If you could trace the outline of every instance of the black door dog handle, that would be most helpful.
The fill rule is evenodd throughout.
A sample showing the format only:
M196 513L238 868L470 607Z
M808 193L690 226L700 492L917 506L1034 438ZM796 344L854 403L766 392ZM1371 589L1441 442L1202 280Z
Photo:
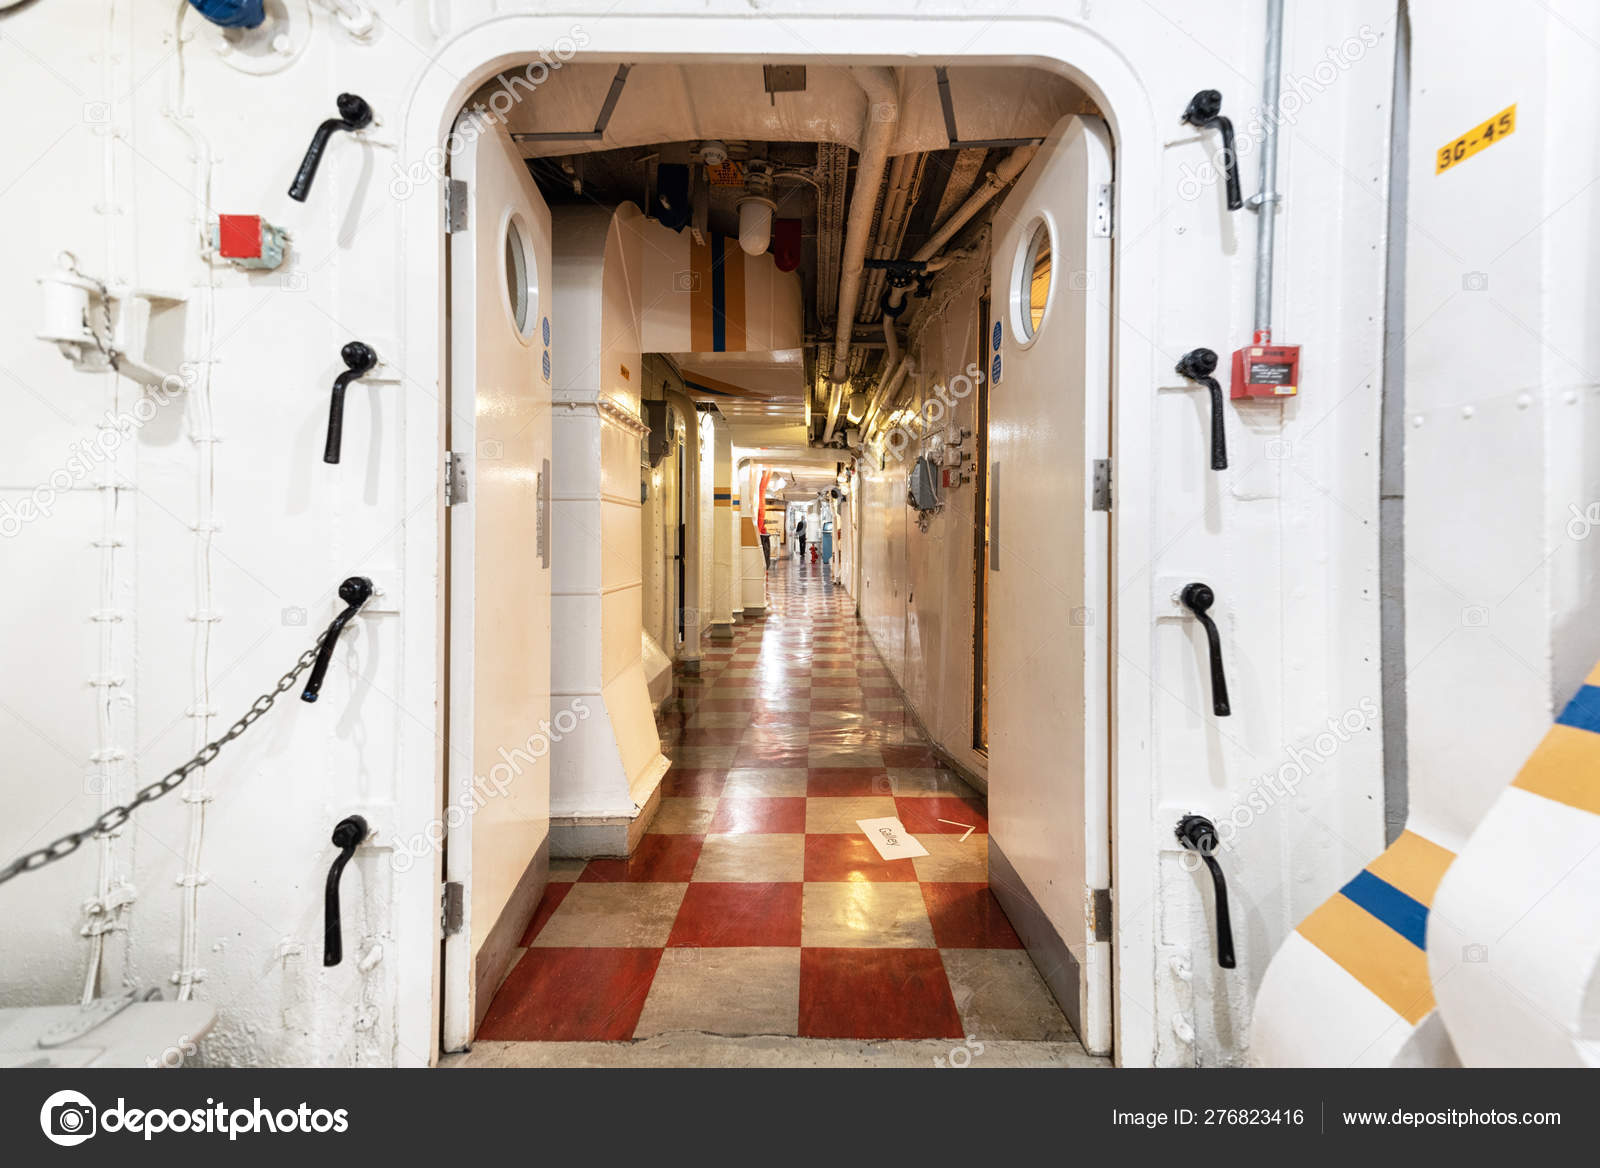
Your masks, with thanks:
M1227 468L1226 443L1221 385L1213 375L1218 362L1218 354L1206 348L1196 348L1183 355L1175 368L1178 375L1207 387L1210 398L1211 430L1211 469L1222 470Z
M339 889L343 871L357 847L369 834L368 822L360 815L352 815L340 821L332 831L332 843L341 850L328 870L325 892L324 966L337 966L342 961L342 931Z
M1208 611L1213 605L1215 598L1212 589L1203 583L1195 582L1185 586L1180 593L1180 600L1195 616L1206 632L1208 641L1213 710L1216 716L1229 716L1231 712L1221 653L1220 634Z
M339 116L322 122L316 131L288 192L290 198L304 203L308 195L325 149L333 133L337 131L355 131L367 127L373 119L373 111L364 99L355 94L341 93L336 100Z
M317 702L337 639L346 625L373 594L373 583L368 577L352 576L341 583L338 595L347 605L333 620L318 642L318 650L309 679L301 695L302 701Z
M1217 845L1217 835L1214 823L1202 816L1190 814L1179 820L1175 834L1184 848L1198 853L1208 868L1213 880L1216 908L1217 936L1217 958L1219 966L1226 969L1236 968L1226 885L1221 868L1213 854Z
M377 365L377 355L371 347L359 341L352 341L342 347L341 357L347 367L346 371L338 375L333 384L330 403L330 410L323 459L326 464L339 464L341 456L343 420L347 387L351 381L362 378Z
M1221 115L1222 98L1219 91L1207 89L1197 92L1186 108L1180 120L1201 129L1215 127L1220 131L1223 142L1223 159L1228 209L1237 211L1242 205L1233 127L1230 119Z

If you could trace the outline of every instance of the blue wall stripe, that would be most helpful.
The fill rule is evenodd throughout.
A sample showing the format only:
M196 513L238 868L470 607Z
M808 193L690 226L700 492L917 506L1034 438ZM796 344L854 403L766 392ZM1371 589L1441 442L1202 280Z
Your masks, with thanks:
M1558 724L1581 729L1600 734L1600 686L1583 685L1556 720Z
M713 350L719 352L726 351L726 285L724 261L724 240L720 234L711 231L710 238L712 273L712 312Z
M1425 947L1427 907L1380 878L1363 869L1340 890L1347 898L1421 949Z

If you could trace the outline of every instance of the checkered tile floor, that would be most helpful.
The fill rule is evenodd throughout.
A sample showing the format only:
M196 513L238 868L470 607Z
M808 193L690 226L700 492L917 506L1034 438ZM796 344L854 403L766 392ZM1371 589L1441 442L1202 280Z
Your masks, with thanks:
M663 750L673 761L651 829L631 859L554 863L551 886L478 1033L485 1040L624 1040L673 1031L869 1039L941 1038L1066 1039L1071 1032L987 886L987 840L984 803L928 751L842 590L834 590L818 566L778 561L769 573L767 619L738 626L732 644L706 650L700 676L681 676L671 709L662 719ZM931 853L922 859L882 861L855 821L895 814Z

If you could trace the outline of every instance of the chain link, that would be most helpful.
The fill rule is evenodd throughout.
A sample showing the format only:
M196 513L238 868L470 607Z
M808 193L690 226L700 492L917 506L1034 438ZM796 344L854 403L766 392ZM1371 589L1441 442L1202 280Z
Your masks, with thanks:
M220 736L207 744L193 757L158 780L138 790L128 803L110 808L103 812L86 828L63 836L46 846L24 854L0 870L0 884L19 874L34 871L75 852L85 841L115 830L125 824L137 809L162 797L178 787L195 771L207 766L217 758L224 746L239 737L274 706L277 699L294 687L299 677L315 661L325 633L312 648L302 653L293 667L281 677L274 687L256 699L245 713Z

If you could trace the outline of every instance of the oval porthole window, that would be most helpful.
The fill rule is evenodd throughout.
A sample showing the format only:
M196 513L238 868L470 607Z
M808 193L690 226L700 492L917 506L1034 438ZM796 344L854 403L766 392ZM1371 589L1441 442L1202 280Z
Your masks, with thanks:
M528 246L516 216L507 218L505 231L504 252L507 301L517 331L524 337L530 336L533 328L533 304L536 292L536 278Z
M1016 296L1020 330L1025 340L1032 340L1037 334L1047 306L1052 280L1052 249L1049 227L1042 218L1036 224L1021 258L1017 273Z

